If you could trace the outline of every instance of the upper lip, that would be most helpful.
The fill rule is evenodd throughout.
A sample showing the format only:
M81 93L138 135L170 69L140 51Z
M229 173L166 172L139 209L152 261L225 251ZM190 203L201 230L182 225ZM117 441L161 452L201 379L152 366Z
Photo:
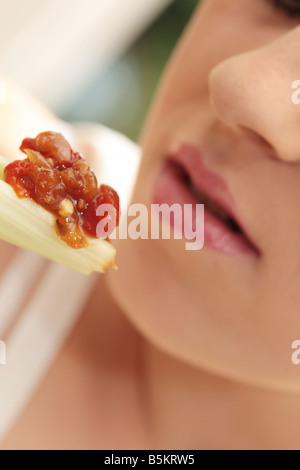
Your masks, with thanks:
M253 241L238 212L236 206L235 201L225 181L218 175L205 167L202 154L196 146L185 143L174 145L166 155L166 160L170 161L180 166L187 174L191 182L203 195L207 197L222 210L227 214L238 227L245 238L255 251L260 255L260 251Z

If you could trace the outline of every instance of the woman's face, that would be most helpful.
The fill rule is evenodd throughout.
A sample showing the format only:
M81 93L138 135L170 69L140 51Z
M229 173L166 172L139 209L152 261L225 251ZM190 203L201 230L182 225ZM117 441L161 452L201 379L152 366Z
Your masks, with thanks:
M282 10L276 9L271 0L206 0L196 12L168 67L142 138L143 160L133 202L149 205L154 202L206 203L205 247L198 251L186 251L185 240L129 240L117 242L119 271L110 278L111 284L121 304L131 319L150 341L174 356L200 368L248 383L270 387L300 390L300 370L292 364L292 344L300 336L300 106L292 103L292 83L300 77L300 16L291 18Z

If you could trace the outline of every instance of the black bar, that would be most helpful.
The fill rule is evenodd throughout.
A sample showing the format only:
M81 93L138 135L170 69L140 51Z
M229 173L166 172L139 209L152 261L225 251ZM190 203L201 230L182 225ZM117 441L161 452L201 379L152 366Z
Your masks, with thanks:
M100 461L103 465L112 466L110 465L125 466L129 468L141 468L148 465L155 466L185 466L190 467L200 464L199 451L150 451L123 451L120 450L116 451L100 451L101 455Z

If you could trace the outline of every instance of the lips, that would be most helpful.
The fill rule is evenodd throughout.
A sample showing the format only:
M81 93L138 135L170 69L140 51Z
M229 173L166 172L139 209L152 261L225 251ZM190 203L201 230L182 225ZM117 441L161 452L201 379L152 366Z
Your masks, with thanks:
M161 169L156 181L153 198L154 204L161 204L166 203L170 205L178 202L183 208L185 204L204 204L205 223L204 227L205 247L209 248L227 255L242 257L259 255L259 250L252 241L245 228L242 219L238 214L234 200L224 180L204 167L202 155L196 147L188 144L180 144L169 151L165 158ZM179 229L184 230L184 219ZM192 222L196 227L197 219Z

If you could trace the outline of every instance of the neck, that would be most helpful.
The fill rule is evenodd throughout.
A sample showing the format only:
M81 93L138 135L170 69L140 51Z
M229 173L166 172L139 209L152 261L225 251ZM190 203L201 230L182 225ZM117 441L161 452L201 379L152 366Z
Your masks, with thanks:
M238 384L197 370L167 356L148 345L145 349L146 379L150 412L154 434L162 448L208 449L298 449L299 445L300 395L296 394L277 393Z

